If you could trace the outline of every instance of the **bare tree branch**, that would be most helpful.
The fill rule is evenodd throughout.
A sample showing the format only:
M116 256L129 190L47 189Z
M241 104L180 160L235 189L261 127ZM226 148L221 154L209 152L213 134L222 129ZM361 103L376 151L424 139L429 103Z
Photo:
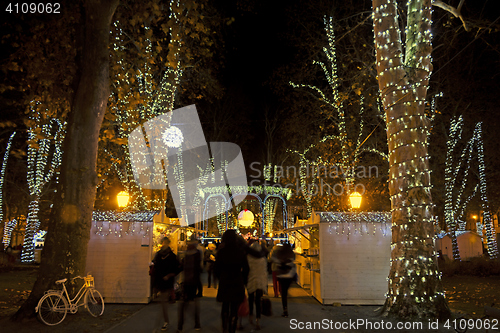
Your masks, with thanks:
M465 30L469 32L470 28L465 21L462 16L461 11L462 6L465 1L466 0L461 0L457 8L455 8L439 0L432 0L432 5L440 8L449 12L461 20Z

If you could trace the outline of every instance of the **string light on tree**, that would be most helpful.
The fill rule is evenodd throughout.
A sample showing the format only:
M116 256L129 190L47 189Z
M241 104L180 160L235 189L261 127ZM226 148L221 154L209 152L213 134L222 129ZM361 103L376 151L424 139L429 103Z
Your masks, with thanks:
M66 122L55 118L48 118L40 114L46 112L41 103L37 101L32 101L30 108L30 120L33 125L28 128L28 142L27 157L28 167L27 180L30 197L30 202L28 206L28 211L23 248L21 255L21 262L27 263L34 262L34 239L35 233L39 230L40 222L38 217L39 207L39 202L46 186L52 179L61 163L62 157L62 146L66 131Z
M11 241L12 232L17 225L17 220L15 219L12 220L7 222L5 222L4 227L3 239L4 249L8 247L10 245Z
M0 222L4 221L3 220L3 185L5 180L5 176L8 159L9 158L13 139L17 132L13 132L9 138L7 145L2 162L2 165L0 171ZM7 226L7 222L4 226L4 240L3 244L5 249L8 245L9 244L5 242L5 229ZM10 238L9 241L10 243Z
M126 139L131 131L144 122L157 116L173 110L176 93L183 72L181 67L180 54L182 43L179 29L173 30L171 25L180 27L180 15L186 15L190 12L183 10L181 2L176 1L169 1L169 15L170 25L168 29L169 41L169 62L157 88L153 73L155 68L151 65L155 63L152 40L148 37L152 32L150 26L144 25L145 45L143 52L145 59L143 67L136 71L127 67L127 63L123 60L121 55L126 49L125 45L129 43L119 21L114 22L113 41L114 58L121 72L126 72L126 76L116 72L114 79L118 88L117 92L112 92L110 98L113 102L112 110L117 119L119 138ZM123 144L121 153L125 158L125 165L118 175L127 192L131 193L133 198L132 209L161 209L165 203L163 198L156 198L152 195L147 197L135 181L130 160L128 145ZM136 98L137 92L143 102L138 104L128 102ZM137 91L129 88L135 84ZM122 91L126 91L125 96L119 96ZM120 87L128 88L120 90ZM114 158L113 154L108 153Z
M386 114L386 123L389 148L389 189L392 207L392 221L391 268L389 274L389 286L384 311L403 317L435 317L447 310L440 274L437 268L436 255L434 248L434 221L432 206L427 134L430 127L425 108L430 74L432 70L431 45L432 6L431 1L409 0L407 6L405 37L403 46L399 25L401 21L398 15L398 3L393 0L373 0L373 16L377 71L381 101Z
M301 187L301 192L305 200L308 211L308 217L312 212L312 198L314 195L310 189L315 189L315 178L307 180L307 174L305 168L310 165L313 169L320 166L330 166L338 164L343 172L341 182L343 189L342 193L348 196L355 181L355 177L354 172L359 164L362 155L368 153L373 153L387 160L388 155L377 149L370 147L362 147L369 135L365 138L364 127L365 123L364 110L364 96L360 95L359 108L358 114L354 116L359 120L359 128L355 130L352 128L347 128L346 120L347 120L345 100L340 91L341 78L338 75L335 41L335 33L333 23L333 18L324 16L324 27L328 43L322 50L328 61L326 64L320 61L314 61L313 64L320 66L328 84L329 92L325 92L316 86L305 84L296 84L290 81L290 85L295 88L306 88L318 95L320 100L328 105L329 108L334 111L333 120L334 118L338 134L324 136L318 143L312 144L301 152L297 151L290 151L299 155L299 175ZM332 160L324 161L320 155L316 160L311 161L306 156L309 151L321 143L327 142L329 140L336 142L340 145L340 158L337 162ZM355 138L349 137L349 133L357 133ZM334 207L324 206L325 211ZM339 204L344 205L348 202ZM330 203L329 199L326 203Z

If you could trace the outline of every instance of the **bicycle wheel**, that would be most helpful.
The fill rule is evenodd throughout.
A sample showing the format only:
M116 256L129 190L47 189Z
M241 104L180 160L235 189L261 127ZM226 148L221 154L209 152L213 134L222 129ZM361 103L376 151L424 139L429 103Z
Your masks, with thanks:
M43 296L40 300L37 307L38 315L39 319L45 324L51 326L56 325L62 322L65 318L67 313L68 307L68 302L64 297L57 293L50 293Z
M85 296L84 300L85 306L90 314L95 317L102 315L104 311L104 301L101 295L97 290L93 288L89 288L86 293Z

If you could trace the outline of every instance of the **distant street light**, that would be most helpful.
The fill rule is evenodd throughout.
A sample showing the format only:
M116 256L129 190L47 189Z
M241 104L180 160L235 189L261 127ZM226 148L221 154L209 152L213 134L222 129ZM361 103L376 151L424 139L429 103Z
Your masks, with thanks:
M118 193L117 196L118 207L120 208L124 208L127 206L129 199L129 195L126 191L122 191Z
M351 206L354 209L359 209L361 205L362 197L362 195L361 194L357 192L354 192L350 194L349 198Z

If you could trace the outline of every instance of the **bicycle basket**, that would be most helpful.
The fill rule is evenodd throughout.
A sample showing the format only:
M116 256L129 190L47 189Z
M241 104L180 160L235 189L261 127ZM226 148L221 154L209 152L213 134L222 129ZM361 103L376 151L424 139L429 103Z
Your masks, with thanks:
M94 287L94 277L89 275L86 277L84 277L84 279L86 287Z

